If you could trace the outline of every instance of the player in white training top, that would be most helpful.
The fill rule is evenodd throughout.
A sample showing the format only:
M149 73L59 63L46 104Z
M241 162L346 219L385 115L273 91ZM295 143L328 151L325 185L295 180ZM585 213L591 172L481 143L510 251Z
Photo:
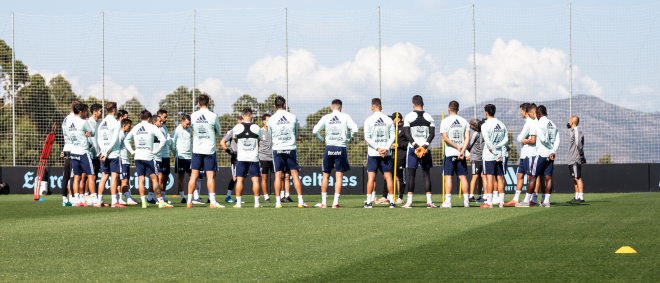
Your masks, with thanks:
M85 108L84 104L76 104L74 107L74 112L75 116L67 120L67 137L72 143L70 154L72 169L74 176L73 181L74 203L78 206L87 206L80 197L79 192L84 189L80 187L81 174L91 175L88 179L88 184L83 184L89 186L94 190L95 181L94 170L91 156L89 152L89 148L87 136L93 137L95 134L94 130L86 120L81 119L81 115Z
M459 104L457 101L451 101L448 106L449 115L441 121L440 132L446 145L444 150L443 171L445 187L445 200L440 208L451 208L451 194L453 186L452 182L452 177L455 172L461 183L461 188L465 196L468 195L467 168L466 155L466 151L470 137L470 132L467 120L460 116L458 116ZM469 199L464 197L464 207L469 207Z
M98 190L101 191L110 177L110 188L112 200L110 205L113 207L126 207L120 203L117 197L117 187L121 170L119 135L121 128L120 122L115 118L117 103L115 102L106 102L106 112L107 116L102 120L98 128L97 137L101 150L101 154L100 158L102 170L102 175Z
M495 187L495 178L498 183L504 182L505 166L505 153L508 143L508 133L505 125L494 116L496 112L496 107L492 104L487 104L484 109L487 119L481 127L481 131L484 139L484 147L482 156L483 168L483 173L486 177L485 192L485 203L479 207L486 208L492 208L493 200L493 191ZM500 207L503 207L504 201L503 202L504 194L500 194L499 199Z
M258 147L261 136L260 127L252 122L253 114L252 109L248 107L242 110L242 115L244 122L235 126L232 131L233 135L233 140L237 145L237 154L236 175L237 179L236 188L236 194L237 198L235 208L241 208L242 204L242 193L245 178L249 175L252 181L255 204L254 205L255 208L262 207L259 203L260 184L259 179L261 172L259 157Z
M332 208L341 208L338 203L341 191L344 172L350 170L346 147L351 138L357 134L358 128L349 115L341 112L342 108L342 100L336 99L332 101L331 108L333 112L322 117L313 130L313 134L320 140L326 143L322 163L323 178L322 183L322 203L320 208L327 208L326 200L330 174L336 168L335 179L335 193ZM320 131L325 129L325 138L320 135Z
M393 180L392 173L394 169L394 161L390 149L396 137L394 124L391 118L381 112L382 110L381 99L373 97L371 105L372 115L365 120L364 129L365 140L368 145L367 168L368 175L367 188L367 201L363 208L372 208L372 203L375 199L374 191L377 171L381 170L385 179L388 193L387 198L390 208L395 208L395 203L393 197Z

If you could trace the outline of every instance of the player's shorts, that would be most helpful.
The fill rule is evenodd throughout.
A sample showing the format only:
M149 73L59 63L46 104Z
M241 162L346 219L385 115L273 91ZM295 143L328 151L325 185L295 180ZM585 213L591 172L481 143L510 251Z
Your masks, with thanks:
M444 176L452 176L455 174L458 176L467 176L467 164L465 159L460 159L456 156L446 156L443 161L443 172Z
M421 165L422 170L428 170L432 167L433 167L432 163L432 159L430 150L428 150L426 154L420 158L419 159L415 153L415 149L413 148L408 148L407 158L406 165L407 163L407 168L412 169L417 169L419 163L419 165Z
M379 156L368 156L367 159L367 172L376 172L379 170L384 173L392 173L393 171L394 161L393 163L394 159L392 156L387 156L383 157Z
M273 157L274 171L276 172L294 170L300 170L301 168L298 163L298 159L297 150L273 150Z
M160 168L160 173L163 173L164 176L169 176L171 172L170 171L170 158L162 158L162 162L159 164Z
M571 171L571 176L572 178L581 179L581 164L575 163L573 164L568 164L570 173Z
M274 170L273 165L274 167L273 161L269 161L263 160L265 161L260 161L261 174L269 174L274 172Z
M472 161L471 163L472 175L478 176L482 174L483 168L483 162L481 161Z
M505 169L507 161L507 158L503 158L503 161L482 161L483 165L483 174L485 175L504 176L504 175L506 171Z
M218 166L217 161L216 153L210 154L197 154L193 153L191 161L191 170L208 171L217 171Z
M138 177L139 176L151 176L152 174L156 174L159 172L159 168L158 163L156 160L135 160L135 165Z
M260 163L258 162L254 162L238 161L236 165L236 177L247 177L248 175L251 177L261 177L261 172Z
M130 165L128 162L124 163L124 162L120 160L120 175L119 173L120 180L130 180Z
M519 174L523 174L527 175L528 174L529 162L529 158L527 157L525 158L521 158L519 161L519 163L517 173Z
M102 171L101 171L103 174L120 173L121 169L121 163L120 158L115 158L111 159L106 157L105 161L101 162Z
M176 158L175 161L175 173L180 174L191 173L191 160L189 159Z
M324 151L322 163L322 173L330 173L334 168L338 172L345 172L350 170L350 166L348 161L347 152L347 148L345 147L333 146L327 145Z
M92 160L94 169L93 172L95 173L92 173L96 176L100 173L101 167L100 163L100 158L93 158Z
M552 160L548 157L535 156L534 158L530 160L530 174L528 175L535 176L552 176L554 164L554 160Z
M94 172L94 167L92 159L89 153L81 155L75 154L70 154L71 163L72 169L74 176L80 176L83 174L92 175Z

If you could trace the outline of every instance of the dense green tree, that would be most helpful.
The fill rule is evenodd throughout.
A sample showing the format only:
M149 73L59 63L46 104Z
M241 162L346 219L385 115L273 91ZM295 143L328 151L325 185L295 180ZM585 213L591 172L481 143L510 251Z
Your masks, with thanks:
M146 108L139 102L139 101L135 96L127 101L122 105L118 108L125 110L129 112L129 119L131 119L133 123L133 125L140 123L140 112Z
M70 113L70 107L72 102L76 100L82 100L73 92L71 83L66 80L60 73L56 77L52 78L48 84L49 90L56 107L56 114L59 116L64 117Z

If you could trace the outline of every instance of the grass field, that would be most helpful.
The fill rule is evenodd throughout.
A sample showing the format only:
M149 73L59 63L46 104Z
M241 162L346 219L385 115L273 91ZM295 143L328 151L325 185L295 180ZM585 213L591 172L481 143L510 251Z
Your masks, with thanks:
M425 209L423 196L417 197L419 206L412 209L390 209L385 206L362 210L363 196L341 196L342 209L297 209L294 203L284 203L284 209L274 209L274 203L255 210L249 202L241 209L212 210L202 206L187 210L179 203L172 209L130 207L126 209L61 207L61 196L46 196L46 202L33 202L28 195L0 195L0 282L35 281L256 281L486 281L660 281L660 193L642 194L586 194L587 203L580 205L563 204L574 195L553 194L552 208L479 208ZM614 254L622 246L632 246L638 254ZM305 196L306 203L312 205L321 200L320 196ZM454 205L461 205L463 201L453 196Z

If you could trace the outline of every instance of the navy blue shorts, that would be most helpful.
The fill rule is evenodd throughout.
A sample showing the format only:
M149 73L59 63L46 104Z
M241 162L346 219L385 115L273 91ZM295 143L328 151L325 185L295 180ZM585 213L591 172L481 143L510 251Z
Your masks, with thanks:
M164 176L169 176L170 174L170 158L162 158L162 162L159 165L160 169L160 173L163 173Z
M393 160L394 160L392 156L387 156L383 157L379 156L368 156L367 161L367 172L376 172L379 170L384 173L392 173L394 164Z
M552 160L548 157L535 156L534 158L530 160L530 165L529 169L530 169L529 175L534 176L552 176L554 164L554 160Z
M523 158L519 160L519 163L517 173L520 174L528 174L529 162L529 158Z
M175 163L175 173L182 174L191 173L191 160L189 159L176 158Z
M338 172L345 172L350 170L350 166L348 160L346 147L332 146L327 145L325 148L322 163L322 173L330 173L334 168Z
M130 180L130 164L128 163L124 163L124 162L120 160L121 165L120 166L120 175L119 173L120 180Z
M261 170L259 162L255 162L237 161L236 168L236 177L247 177L249 173L250 178L251 177L261 177Z
M190 170L209 171L217 171L218 166L217 161L216 153L210 154L197 154L193 153L192 156Z
M158 162L154 160L135 160L135 165L138 177L139 176L145 176L149 177L153 174L157 174L159 169L158 166Z
M121 171L121 163L120 158L115 158L111 159L106 157L105 161L101 162L102 171L101 172L105 174L118 173L122 172Z
M458 176L467 176L467 164L465 159L459 160L457 156L450 156L444 158L443 163L443 172L444 176L452 176L455 174Z
M92 159L89 153L81 155L71 153L70 156L72 169L75 176L81 176L82 174L91 175L94 173L94 167Z
M485 175L504 176L505 172L506 172L505 168L506 166L507 158L502 158L505 160L503 161L483 161L483 174Z
M100 158L93 158L92 161L93 163L94 175L98 175L100 173L101 169Z
M274 171L276 172L292 170L300 170L301 168L298 163L298 159L297 150L273 150L273 157Z
M421 165L422 170L428 170L432 167L433 167L432 163L432 159L430 150L428 150L426 154L420 158L419 159L415 153L415 149L413 148L408 148L407 160L406 162L407 168L412 169L417 169L419 163L419 165Z

